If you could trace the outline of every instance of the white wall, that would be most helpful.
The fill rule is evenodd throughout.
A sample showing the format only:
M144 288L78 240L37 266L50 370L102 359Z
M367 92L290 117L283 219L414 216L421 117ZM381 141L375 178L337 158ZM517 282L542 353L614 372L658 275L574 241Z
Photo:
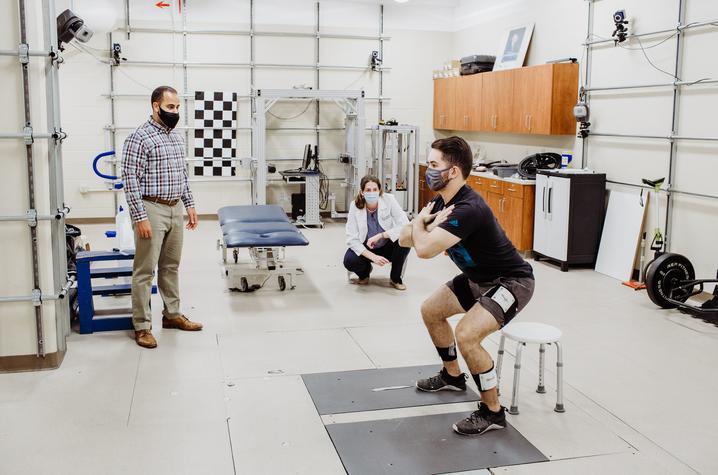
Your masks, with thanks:
M502 31L515 25L534 21L535 27L525 65L536 65L552 59L574 57L584 60L581 44L587 35L587 2L570 0L539 2L527 0L487 0L481 2L462 0L456 8L456 31L451 55L456 59L469 54L497 54ZM591 122L593 131L633 134L668 135L671 127L672 88L634 90L630 92L596 92L591 95ZM587 160L590 167L606 174L609 180L639 184L642 177L655 178L668 175L668 145L666 141L598 138L590 138ZM718 252L714 243L718 228L718 201L675 195L675 202L671 250L687 255L695 265L698 275L714 276L718 265ZM649 65L634 39L618 49L612 43L594 48L591 86L603 86L670 82L672 78ZM613 30L612 13L624 8L633 21L632 27L636 33L667 29L677 25L677 0L604 0L595 3L594 39L610 37ZM480 145L491 158L516 162L533 151L574 149L574 159L580 164L582 141L571 137L531 137L523 135L467 133L462 135L474 146ZM707 142L679 142L674 187L680 190L716 195L715 175L718 169L716 144ZM712 112L718 107L718 87L697 85L682 90L678 135L718 137ZM684 62L681 77L687 80L718 77L718 57L714 54L718 31L709 28L688 31L685 36ZM675 38L652 48L669 34L642 39L648 55L657 67L672 73L675 58ZM718 19L718 2L688 1L686 23ZM650 233L655 226L655 205L650 203L645 228ZM666 205L663 195L659 201L661 215L660 224L663 228ZM627 190L615 184L608 187Z
M422 142L429 143L434 136L431 126L432 90L431 70L444 61L451 47L452 7L432 5L400 5L393 2L385 6L385 33L393 38L385 43L384 65L393 69L384 75L384 96L393 98L384 107L384 117L418 125L422 131ZM110 123L110 101L102 95L109 92L109 67L70 47L62 70L63 122L69 134L65 149L67 200L74 205L72 217L109 217L113 215L114 201L111 193L80 193L80 187L101 188L102 184L89 168L92 158L101 151L113 148L104 126ZM115 92L144 94L144 98L119 98L116 102L116 124L125 127L137 127L149 114L149 94L156 85L167 83L181 91L183 84L182 67L135 66L127 64L115 69ZM321 31L374 35L379 34L380 18L378 2L321 2ZM255 3L256 30L285 30L314 32L315 1L263 0ZM249 2L228 0L205 2L189 0L186 13L189 28L248 30ZM181 35L133 33L129 42L123 32L115 32L112 40L122 44L124 56L131 60L182 61ZM249 38L234 36L190 35L188 39L188 61L218 61L249 62ZM255 61L262 63L314 63L315 40L311 38L277 38L258 36L256 40ZM249 69L233 67L190 67L188 71L188 90L222 90L248 94L251 87ZM192 185L200 213L215 213L220 206L248 202L250 198L247 183L196 183ZM379 41L321 39L320 63L339 65L368 65L370 52L379 48ZM379 97L379 74L375 72L323 70L320 75L320 89L364 88L368 97ZM132 0L130 4L132 26L181 27L181 18L176 8L160 10L144 1ZM288 88L302 84L314 86L315 72L308 70L256 69L255 86L259 88ZM312 132L269 132L267 143L267 158L292 158L300 155L304 144L316 140ZM115 26L122 26L125 12L117 9L120 0L73 0L73 7L80 15L93 17L99 3L116 14ZM344 132L322 132L320 140L320 156L336 158L344 146ZM321 126L343 126L343 116L332 103L322 103ZM291 193L299 187L271 184L267 200L289 206ZM268 126L313 126L315 110L311 105L306 114L294 120L282 121L269 117ZM105 57L109 41L106 34L96 34L90 44L96 56ZM305 104L277 104L272 112L279 116L292 116L304 109ZM249 100L239 100L239 127L250 126ZM239 156L250 155L249 131L238 131ZM377 101L366 101L367 126L379 120ZM343 177L343 168L333 161L323 163L326 173L333 177ZM120 150L129 129L117 132L115 149ZM296 167L298 162L277 162L279 169ZM333 189L339 197L344 194L335 182ZM249 177L242 169L239 175Z
M640 133L665 136L670 133L672 116L672 87L638 90L632 93L598 92L592 96L592 121L595 132ZM715 246L715 236L718 231L718 201L674 194L673 228L671 250L688 256L696 268L697 275L713 277L718 266L718 251ZM590 140L587 159L590 167L608 174L609 179L639 184L641 178L667 177L669 144L665 141L626 139L595 138ZM600 47L595 50L591 85L598 86L661 83L671 82L672 78L650 66L640 50L640 46L635 40L627 43L624 48ZM595 35L607 37L612 33L611 13L623 7L633 19L633 26L636 33L667 29L676 25L678 17L677 1L663 0L652 2L608 0L596 3ZM718 195L714 177L718 170L718 144L709 142L678 142L674 188L685 191ZM680 100L677 135L718 137L712 112L718 105L718 88L714 85L684 87ZM686 31L681 79L694 80L708 77L718 79L718 60L714 52L718 39L718 31L713 27ZM655 66L668 72L673 73L676 50L675 37L653 48L669 34L642 39L646 52ZM687 1L686 23L718 19L718 3L703 1ZM655 209L649 205L646 231L655 228ZM660 199L660 224L663 228L666 208L665 196Z
M30 233L28 225L22 222L0 222L0 260L3 270L0 274L0 296L30 296L33 287ZM0 215L24 215L29 208L27 166L24 143L20 140L0 140L0 154L4 170L0 174L0 185L4 198L0 203ZM0 303L0 357L35 354L37 345L34 307L30 302ZM24 107L21 69L17 57L2 56L0 60L0 102L2 109L0 116L0 133L20 132L24 124ZM32 124L36 132L47 131L45 88L44 59L36 58L30 62L31 106ZM36 187L36 208L40 214L49 215L49 182L47 152L47 141L38 139L34 146L35 181ZM42 292L53 294L52 263L49 226L46 220L38 225L39 270ZM17 49L20 40L17 2L9 2L0 18L0 49ZM42 19L41 3L27 2L27 15L28 41L31 50L43 50ZM57 352L54 303L50 301L42 306L46 353Z

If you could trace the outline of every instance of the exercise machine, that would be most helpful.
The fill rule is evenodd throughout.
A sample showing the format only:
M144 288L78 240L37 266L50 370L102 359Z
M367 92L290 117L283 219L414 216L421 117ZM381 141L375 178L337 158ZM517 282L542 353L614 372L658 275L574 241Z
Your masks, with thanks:
M646 273L646 287L648 295L652 302L663 309L677 308L685 312L703 319L711 323L718 324L718 285L714 287L712 298L700 306L686 302L693 297L703 292L705 284L718 284L718 272L715 279L696 279L693 265L688 258L680 254L674 253L663 253L655 259L648 265Z

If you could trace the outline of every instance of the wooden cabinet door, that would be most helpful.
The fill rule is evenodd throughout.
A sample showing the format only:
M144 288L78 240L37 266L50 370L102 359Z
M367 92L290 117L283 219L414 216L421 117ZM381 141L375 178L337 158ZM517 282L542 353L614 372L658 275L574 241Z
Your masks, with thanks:
M502 184L501 180L488 178L484 178L483 180L485 183L485 191L488 196L488 193L495 193L501 195L503 194L502 188Z
M488 202L487 189L487 181L484 177L473 176L473 182L472 187L484 200Z
M436 129L441 129L443 125L444 110L446 97L446 79L434 79L434 93L433 116L433 127Z
M445 105L446 103L445 112L445 124L444 129L451 130L455 130L457 126L456 106L457 88L460 78L455 77L446 79L447 83Z
M481 130L499 132L508 132L512 131L513 125L512 117L513 111L513 70L487 73L482 77L481 94Z
M512 130L519 133L544 134L551 134L552 108L553 64L539 66L514 69L513 84L513 91Z
M504 218L504 229L508 237L518 250L524 250L522 244L523 224L523 199L512 196L504 196L502 204L502 215Z
M468 131L475 131L480 130L481 118L481 100L482 78L480 74L459 77L457 82L455 102L456 106L455 130Z
M553 89L552 106L551 134L560 135L574 135L576 132L576 123L573 113L573 107L575 104L578 91L579 64L554 64L553 71L552 85Z
M450 130L454 128L456 124L456 109L455 105L456 99L456 89L459 78L443 78L434 80L434 119L433 124L435 129Z
M491 192L487 192L487 202L497 220L502 227L504 227L503 220L504 219L501 211L502 205L503 196L499 193Z

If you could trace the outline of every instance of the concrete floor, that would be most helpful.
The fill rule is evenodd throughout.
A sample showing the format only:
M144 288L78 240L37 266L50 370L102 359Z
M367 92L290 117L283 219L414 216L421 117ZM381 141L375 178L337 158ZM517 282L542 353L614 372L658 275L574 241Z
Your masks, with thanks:
M141 473L164 474L332 474L345 472L323 424L470 410L471 404L427 407L319 417L299 375L304 373L429 364L440 362L421 322L418 311L423 298L457 272L451 261L442 256L426 262L411 254L406 274L407 292L398 292L388 287L388 270L375 270L374 285L361 288L347 284L341 261L344 250L343 224L330 224L323 230L305 230L312 245L288 252L306 271L292 292L279 292L273 280L264 289L251 294L229 293L220 273L220 254L214 248L219 229L215 221L202 221L198 232L186 233L181 281L184 313L206 325L200 334L160 329L160 297L154 296L156 350L137 348L128 331L70 336L65 362L57 371L0 375L0 474L88 474ZM548 463L491 469L491 473L540 474L640 474L718 473L718 405L714 404L718 389L718 328L673 311L658 311L643 293L636 293L612 279L588 270L561 271L544 262L533 264L537 280L536 294L520 320L551 323L564 331L566 414L553 413L554 391L553 353L548 352L547 395L535 394L539 353L530 346L524 355L519 416L509 416L511 423L550 459ZM112 246L101 234L108 226L83 225L96 250ZM504 395L509 394L514 350L511 346L504 364ZM495 334L485 346L495 354L498 340ZM126 298L111 305L128 306Z

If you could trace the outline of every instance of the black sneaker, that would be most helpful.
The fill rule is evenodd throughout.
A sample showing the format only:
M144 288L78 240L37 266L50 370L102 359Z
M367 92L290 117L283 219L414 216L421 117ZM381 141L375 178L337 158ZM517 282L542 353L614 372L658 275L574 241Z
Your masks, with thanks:
M464 373L456 377L451 376L444 367L442 370L436 375L425 379L421 379L416 382L416 387L421 390L427 392L435 392L443 390L460 391L466 391L466 377Z
M491 430L506 428L506 423L505 412L506 408L502 406L498 413L493 412L484 404L479 403L479 410L473 412L469 417L458 422L453 425L453 430L459 434L464 435L479 435Z

